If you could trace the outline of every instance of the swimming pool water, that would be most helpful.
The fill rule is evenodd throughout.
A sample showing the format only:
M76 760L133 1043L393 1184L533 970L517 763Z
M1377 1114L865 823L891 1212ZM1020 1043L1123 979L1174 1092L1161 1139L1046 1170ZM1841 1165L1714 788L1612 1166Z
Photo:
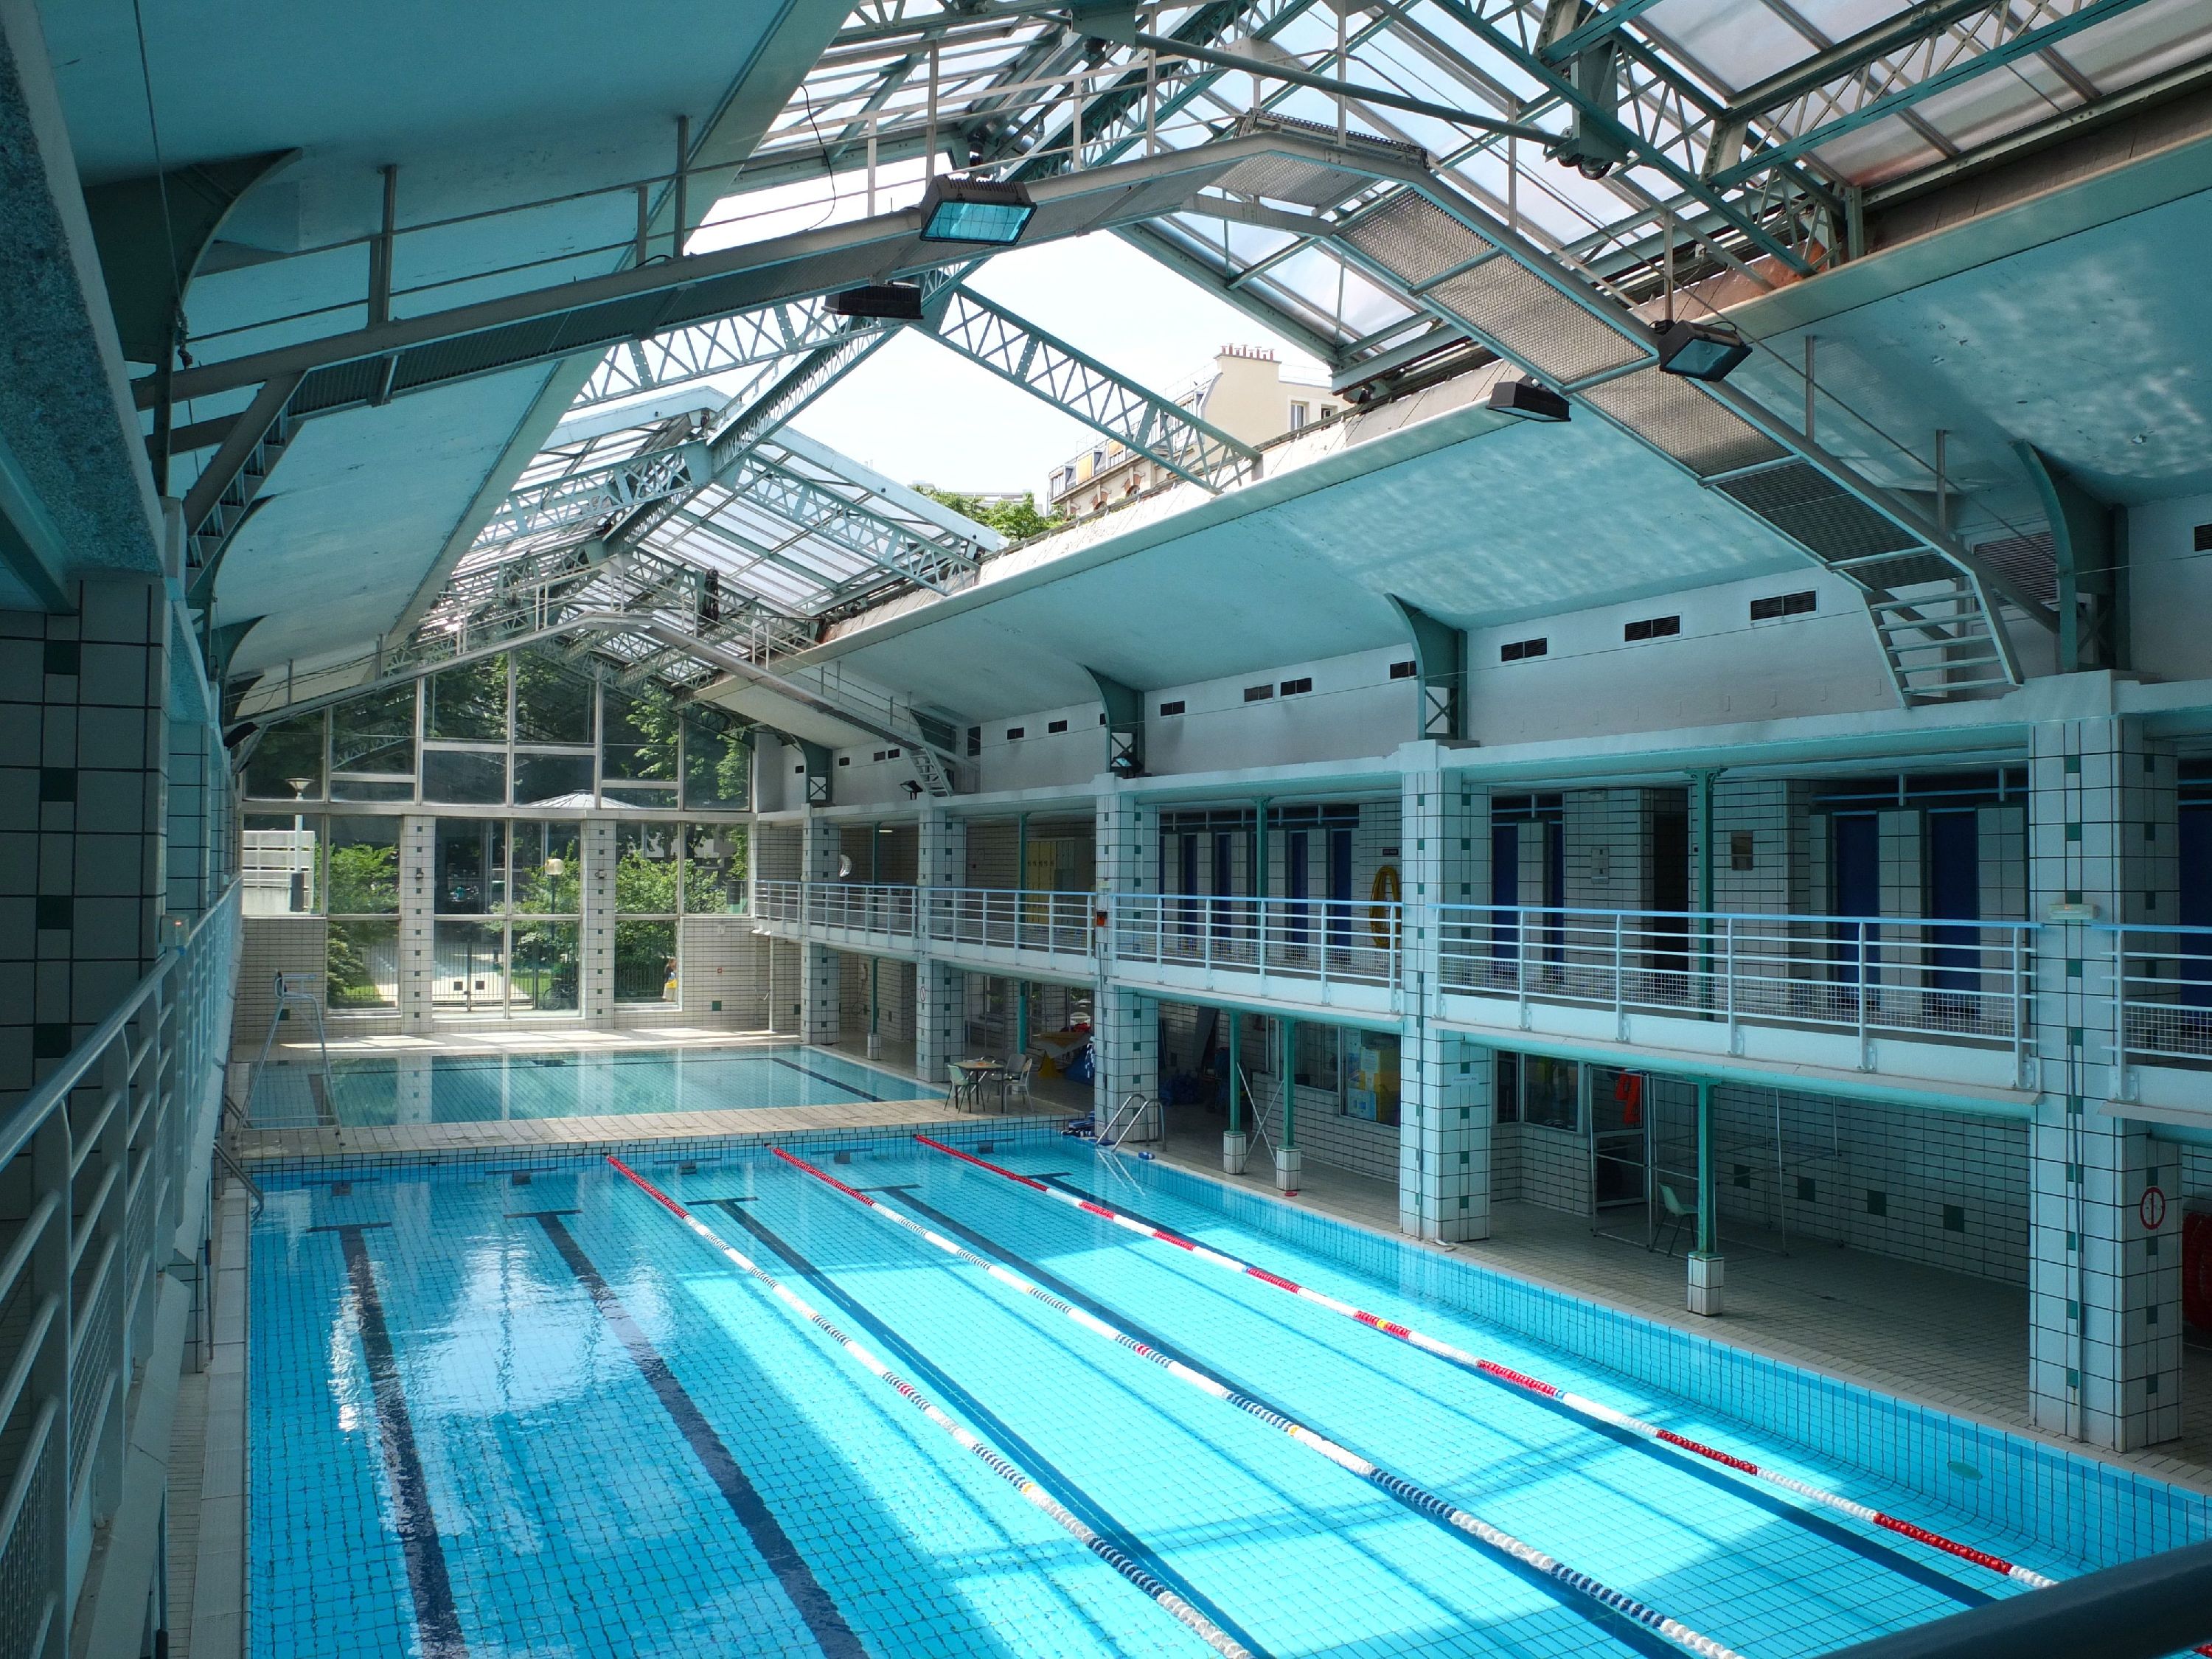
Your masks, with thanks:
M1205 1645L848 1356L604 1164L462 1174L395 1168L273 1188L253 1233L250 1623L256 1659L331 1655L1205 1655ZM1668 1655L1678 1650L1509 1565L1268 1426L924 1243L763 1152L684 1168L677 1154L640 1170L1260 1654ZM1810 1655L2020 1590L1993 1575L1644 1443L1612 1437L1535 1400L909 1141L807 1155L840 1179L1159 1346L1186 1353L1259 1400L1753 1659ZM1079 1185L1178 1230L1480 1352L2062 1577L2088 1568L2063 1519L2027 1515L2011 1529L1942 1509L1840 1460L1849 1447L1794 1444L1321 1259L1197 1200L1193 1178L1154 1171L1140 1193L1079 1143L1001 1142L998 1162Z
M793 1046L775 1048L584 1051L504 1054L398 1054L337 1058L332 1062L334 1118L344 1127L388 1125L401 1122L471 1122L582 1115L714 1110L942 1097L943 1091L822 1049ZM273 1121L269 1113L257 1111L257 1121Z

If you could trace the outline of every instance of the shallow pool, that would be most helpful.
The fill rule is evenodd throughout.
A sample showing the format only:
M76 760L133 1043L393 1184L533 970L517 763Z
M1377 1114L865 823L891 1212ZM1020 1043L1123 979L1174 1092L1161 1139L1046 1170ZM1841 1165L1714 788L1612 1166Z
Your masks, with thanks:
M1793 1659L2022 1590L2014 1581L1665 1447L1622 1434L1036 1190L908 1140L802 1153L879 1209L763 1152L637 1170L692 1213L717 1244L605 1163L295 1178L270 1193L253 1241L252 1651L261 1658L367 1654L1152 1655L1251 1653L1674 1656L1684 1649L1282 1430L1291 1419L1423 1492L1749 1659ZM2038 1490L2011 1516L1931 1498L1931 1486L1832 1430L1797 1440L1636 1378L1645 1354L1605 1365L1401 1287L1443 1258L1372 1240L1413 1267L1379 1276L1291 1243L1297 1225L1253 1224L1194 1177L1147 1165L1139 1187L1079 1143L1001 1139L994 1162L1079 1190L1501 1363L2054 1575L2081 1571L2107 1553L2026 1444L1978 1429L1992 1482L2016 1462ZM949 1421L1036 1484L1030 1498L945 1430ZM1039 1491L1091 1533L1086 1547L1034 1499ZM1680 1334L1620 1323L1656 1353ZM1836 1385L1825 1419L1842 1423L1857 1391ZM823 1323L875 1358L902 1386L872 1373ZM918 1227L995 1267L997 1275L917 1236ZM722 1247L784 1285L781 1298ZM1212 1381L1211 1393L1139 1347Z
M331 1116L306 1116L320 1104L295 1076L291 1111L304 1121L332 1121L348 1127L414 1122L474 1122L585 1115L734 1109L941 1097L943 1091L822 1049L796 1046L773 1048L574 1051L527 1054L348 1056L334 1059ZM256 1122L272 1123L285 1107L269 1112L257 1101Z

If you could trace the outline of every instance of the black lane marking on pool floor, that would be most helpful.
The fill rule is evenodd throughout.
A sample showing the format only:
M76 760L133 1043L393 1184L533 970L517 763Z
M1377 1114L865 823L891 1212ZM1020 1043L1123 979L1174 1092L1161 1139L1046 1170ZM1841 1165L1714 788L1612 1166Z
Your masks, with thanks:
M769 1056L775 1063L822 1081L856 1096L862 1100L876 1103L884 1103L885 1098L866 1092L851 1085L792 1061L775 1056Z
M535 1220L619 1340L771 1571L823 1653L831 1659L866 1659L866 1649L680 1381L570 1233L562 1217L578 1213L572 1210L526 1212L511 1218Z
M1378 1465L1378 1477L1366 1482L1462 1544L1470 1547L1542 1591L1567 1614L1579 1617L1652 1659L1680 1659L1678 1647L1595 1597L1565 1598L1559 1580L1477 1539L1451 1523L1437 1506L1440 1501ZM1222 1384L1282 1425L1297 1419L1273 1401L1039 1266L902 1189L889 1188L915 1211L1019 1272L1062 1299L1112 1325L1160 1354ZM1318 1426L1316 1431L1349 1449L1349 1443Z
M921 1384L936 1395L939 1403L963 1415L970 1425L1020 1465L1039 1486L1097 1534L1237 1640L1258 1659L1273 1659L1268 1650L1232 1617L1164 1561L1100 1504L998 1417L879 1319L779 1233L742 1206L751 1200L712 1199L697 1202L720 1209L870 1335ZM1671 1651L1665 1659L1680 1659Z
M315 1227L309 1231L336 1232L341 1244L356 1307L360 1337L368 1370L380 1447L392 1493L394 1528L400 1542L423 1659L465 1659L469 1650L461 1632L445 1553L428 1497L426 1480L378 1285L362 1234L370 1228L388 1228L388 1221Z
M1728 1492L1911 1581L1971 1607L1987 1604L1996 1598L1947 1575L1940 1568L1916 1559L1779 1496L1739 1480L1692 1454L1676 1454L1631 1431L1592 1420L1563 1405L1444 1356L1422 1349L1435 1358L1514 1398L1625 1447L1666 1462L1711 1486ZM1038 1177L1070 1194L1115 1209L1147 1225L1183 1237L1178 1230L1147 1217L1121 1203L1101 1198L1065 1180Z

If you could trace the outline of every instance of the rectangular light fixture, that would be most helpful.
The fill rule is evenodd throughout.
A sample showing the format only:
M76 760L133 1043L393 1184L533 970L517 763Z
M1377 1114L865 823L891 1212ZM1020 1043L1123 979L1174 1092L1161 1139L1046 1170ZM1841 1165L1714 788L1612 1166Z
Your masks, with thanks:
M848 317L905 321L921 321L923 315L921 290L915 284L890 283L865 286L828 295L826 307L831 313Z
M1679 319L1656 326L1654 341L1659 354L1659 366L1663 372L1706 382L1720 382L1750 356L1752 347L1733 328Z
M921 240L1009 246L1018 242L1036 210L1027 189L1018 182L945 177L932 178L921 203Z
M1502 380L1492 386L1486 405L1492 411L1533 422L1565 422L1571 419L1571 407L1565 396L1537 382L1525 380Z

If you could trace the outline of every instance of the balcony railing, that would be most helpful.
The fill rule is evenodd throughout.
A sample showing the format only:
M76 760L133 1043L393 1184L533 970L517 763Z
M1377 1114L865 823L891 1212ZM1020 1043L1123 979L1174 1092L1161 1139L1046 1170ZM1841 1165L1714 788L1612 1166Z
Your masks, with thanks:
M758 920L810 928L865 933L902 943L918 942L1087 957L1091 949L1096 896L1089 892L763 880L756 884L756 915Z
M2112 980L2118 993L2118 1019L2115 1022L2119 1065L2200 1065L2212 1060L2212 927L2106 925L2097 931L2110 942Z
M1444 906L1438 908L1442 985L1447 993L1612 1010L1618 1013L1684 1016L1739 1024L1820 1029L1875 1037L1932 1038L2023 1049L2028 1037L2033 923L1742 914L1598 910L1542 907Z
M167 951L112 1014L0 1122L0 1164L15 1170L5 1202L10 1219L0 1261L0 1305L9 1309L0 1358L0 1655L64 1651L71 1601L70 1542L116 1512L125 1455L125 1406L137 1364L178 1364L177 1354L149 1354L161 1275L175 1250L202 1132L216 1127L205 1115L228 1045L239 938L239 892L234 884L179 948Z
M1264 976L1311 980L1320 984L1395 985L1401 968L1404 915L1401 903L1196 895L1115 894L1109 901L1114 952L1119 961L1252 972Z

